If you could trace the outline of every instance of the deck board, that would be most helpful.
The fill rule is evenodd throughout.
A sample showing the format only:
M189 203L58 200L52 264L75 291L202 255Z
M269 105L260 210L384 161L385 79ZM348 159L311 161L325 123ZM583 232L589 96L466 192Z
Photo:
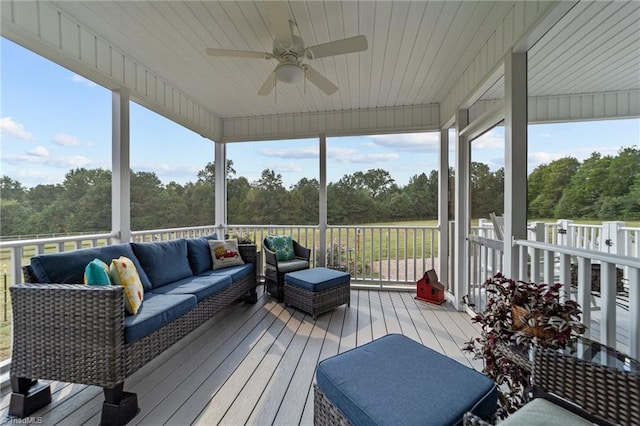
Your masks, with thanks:
M374 290L351 290L351 307L342 306L313 320L310 315L276 302L260 290L260 297L255 305L236 304L221 312L216 317L127 379L124 389L137 393L141 410L129 425L241 425L313 425L313 387L316 366L320 361L390 333L401 333L471 367L481 369L481 362L472 360L471 355L461 352L462 344L480 333L466 313L457 312L449 305L438 306L415 300L412 293ZM52 382L53 403L31 416L46 425L74 425L99 424L103 394L99 387ZM0 397L0 414L5 424L11 424L7 416L9 398L6 390Z

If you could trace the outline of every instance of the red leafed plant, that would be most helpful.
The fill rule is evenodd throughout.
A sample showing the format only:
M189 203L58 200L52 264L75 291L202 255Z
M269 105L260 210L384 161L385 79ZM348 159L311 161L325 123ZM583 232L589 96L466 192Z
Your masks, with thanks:
M538 284L508 279L500 273L484 282L488 300L484 311L473 318L473 322L481 324L481 335L466 343L464 350L474 352L475 358L484 360L484 372L498 384L498 417L504 419L524 404L525 390L529 387L530 371L505 354L504 348L526 354L532 345L557 349L573 348L578 336L586 331L586 326L580 322L581 308L575 301L568 299L560 301L562 284Z

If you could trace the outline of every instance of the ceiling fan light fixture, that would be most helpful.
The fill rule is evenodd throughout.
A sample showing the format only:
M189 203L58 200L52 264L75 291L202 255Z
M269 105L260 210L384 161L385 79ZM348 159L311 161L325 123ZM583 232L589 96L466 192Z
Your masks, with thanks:
M275 72L277 80L286 83L293 83L300 80L304 78L304 70L299 65L292 63L281 63L276 67Z

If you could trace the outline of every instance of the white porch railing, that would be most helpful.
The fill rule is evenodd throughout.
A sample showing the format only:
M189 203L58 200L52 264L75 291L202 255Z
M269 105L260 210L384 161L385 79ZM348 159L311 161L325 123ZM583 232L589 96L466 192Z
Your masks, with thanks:
M528 240L516 240L512 243L519 248L519 261L518 278L535 282L559 282L564 284L566 294L576 299L583 309L583 322L588 326L587 335L636 358L640 357L640 258L638 254L638 236L640 229L620 226L618 221L600 226L589 225L569 226L567 234L553 231L564 228L535 222L529 226ZM491 228L484 224L475 229L474 235L469 235L470 275L468 302L475 311L482 310L486 303L486 295L483 290L483 284L486 279L502 269L504 242L486 236L493 236ZM607 248L618 247L618 251L624 250L629 254L608 253L603 251L603 245ZM599 291L592 291L592 282L600 287ZM592 278L592 269L600 274ZM569 243L588 247L571 247Z
M289 234L302 245L311 249L311 260L314 265L318 266L324 263L327 267L340 268L350 273L354 284L378 287L408 287L415 288L415 281L421 277L427 269L437 268L438 227L404 226L357 226L353 225L335 226L328 226L326 236L327 246L323 250L320 246L320 231L318 226L264 225L228 225L226 234L250 236L260 247L264 236L276 234Z

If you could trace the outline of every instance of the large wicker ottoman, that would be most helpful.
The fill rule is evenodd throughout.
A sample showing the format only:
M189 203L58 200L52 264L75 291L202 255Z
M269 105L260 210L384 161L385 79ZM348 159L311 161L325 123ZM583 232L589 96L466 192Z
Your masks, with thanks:
M345 303L350 307L350 274L322 267L307 269L284 274L284 301L286 305L290 305L309 313L316 319L318 315L329 311Z
M364 345L324 360L317 366L314 405L314 425L321 425L455 425L462 424L464 413L469 411L484 419L491 419L497 408L497 385L488 377L402 335L390 334Z

